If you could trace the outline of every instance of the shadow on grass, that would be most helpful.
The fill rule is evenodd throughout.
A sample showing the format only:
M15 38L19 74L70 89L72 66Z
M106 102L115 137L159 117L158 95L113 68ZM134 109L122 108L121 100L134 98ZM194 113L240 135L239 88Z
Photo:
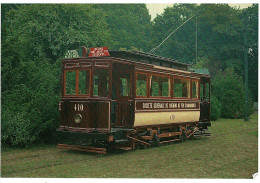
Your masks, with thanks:
M165 146L175 145L180 144L187 143L190 141L196 141L200 142L203 141L208 141L210 137L192 137L182 142L174 142L162 144L158 145L160 146L152 147L139 147L135 149L129 150L124 150L108 148L106 154L101 154L89 152L80 151L72 150L64 150L63 152L70 154L74 154L84 156L88 156L97 158L110 156L114 156L121 155L127 153L132 153L136 151L140 151L152 149L157 149L162 147Z

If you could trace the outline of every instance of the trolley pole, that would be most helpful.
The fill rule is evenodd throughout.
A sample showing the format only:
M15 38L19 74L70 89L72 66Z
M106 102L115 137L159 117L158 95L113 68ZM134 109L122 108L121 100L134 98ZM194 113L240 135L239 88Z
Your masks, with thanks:
M244 121L248 121L249 120L248 117L248 51L247 34L247 28L248 18L246 13L245 12L244 23L244 68L245 88L245 114Z

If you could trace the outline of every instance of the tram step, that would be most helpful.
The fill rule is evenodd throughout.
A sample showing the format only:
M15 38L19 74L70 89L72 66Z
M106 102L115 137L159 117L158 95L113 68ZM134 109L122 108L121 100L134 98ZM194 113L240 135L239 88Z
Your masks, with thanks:
M96 153L101 154L106 154L106 148L99 148L95 147L83 146L72 145L64 144L59 144L58 143L57 148L70 150L81 151Z
M163 141L159 142L160 144L172 142L179 141L181 141L181 139L172 139L174 140Z
M124 150L127 151L128 150L132 150L132 148L130 147L119 147L118 149Z
M122 143L129 142L129 140L127 139L121 139L119 140L115 140L116 143Z
M210 133L202 133L198 132L200 133L194 133L194 136L210 136Z
M196 132L192 135L197 136L199 136L203 134L200 132Z
M210 136L210 133L202 133L202 136Z

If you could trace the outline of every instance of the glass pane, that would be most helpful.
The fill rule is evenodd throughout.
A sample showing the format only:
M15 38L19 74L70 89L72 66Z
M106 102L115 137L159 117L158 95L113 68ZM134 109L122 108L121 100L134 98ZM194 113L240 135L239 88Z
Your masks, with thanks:
M147 90L147 75L145 74L137 74L136 87L136 96L147 96L146 92Z
M120 79L120 96L130 96L130 76L122 76Z
M190 98L190 80L184 79L179 79L175 78L174 81L174 97L189 98Z
M76 81L76 71L66 71L65 75L66 73L65 93L67 95L73 95L77 94L75 93L76 89L75 91Z
M151 96L159 96L159 83L156 79L155 81L156 76L151 76Z
M90 93L89 86L90 88L90 71L79 71L79 90L78 94L81 95L89 95Z
M95 68L94 73L94 83L93 94L94 96L107 97L109 94L109 71L107 69L99 68Z
M192 81L192 98L199 98L198 95L198 81Z
M170 96L170 79L166 77L156 76L151 76L151 87L150 92L151 90L151 96Z
M162 96L164 96L169 97L170 95L170 78L162 77L161 76L162 90Z

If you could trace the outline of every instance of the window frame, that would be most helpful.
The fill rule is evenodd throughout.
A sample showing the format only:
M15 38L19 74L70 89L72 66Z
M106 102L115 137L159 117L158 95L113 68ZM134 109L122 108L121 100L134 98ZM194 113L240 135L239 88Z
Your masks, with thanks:
M191 79L191 99L194 100L200 100L200 80L198 79ZM193 81L197 81L198 83L198 98L193 98Z
M149 73L148 86L148 97L151 98L162 98L169 99L173 98L171 97L171 93L172 85L171 87L172 83L171 85L172 81L171 82L172 78L170 75L165 75L154 73ZM151 96L151 84L152 84L151 80L151 76L156 76L169 78L170 82L168 83L170 84L169 89L169 96Z
M141 72L137 72L139 71L135 72L135 97L138 98L148 98L149 93L148 88L149 90L149 81L148 83L149 79L149 73ZM146 96L137 96L136 92L137 88L137 76L138 74L142 74L147 76L146 79Z
M90 97L91 95L91 82L92 84L91 79L92 79L91 74L91 69L64 69L63 74L64 75L63 78L63 89L64 95L62 96L67 97ZM89 71L89 94L87 94L79 95L79 71ZM66 92L66 72L72 72L70 71L74 71L76 72L76 76L75 91L75 95L67 95Z
M191 78L183 77L179 77L173 76L173 77L172 81L173 85L172 93L173 97L171 98L176 99L191 99L192 95L191 97L192 90L191 83L192 85L191 81L192 79ZM190 97L174 97L174 88L175 88L174 79L188 80L190 83L190 90L188 90L190 95Z
M110 67L105 67L95 66L91 69L93 70L92 75L92 77L93 81L91 87L92 85L91 93L90 91L92 98L110 98L111 96L111 89L112 91L111 84L111 71ZM94 83L95 83L94 81L95 69L106 69L108 72L109 79L108 82L108 87L109 85L108 90L108 95L106 97L102 96L94 96Z

